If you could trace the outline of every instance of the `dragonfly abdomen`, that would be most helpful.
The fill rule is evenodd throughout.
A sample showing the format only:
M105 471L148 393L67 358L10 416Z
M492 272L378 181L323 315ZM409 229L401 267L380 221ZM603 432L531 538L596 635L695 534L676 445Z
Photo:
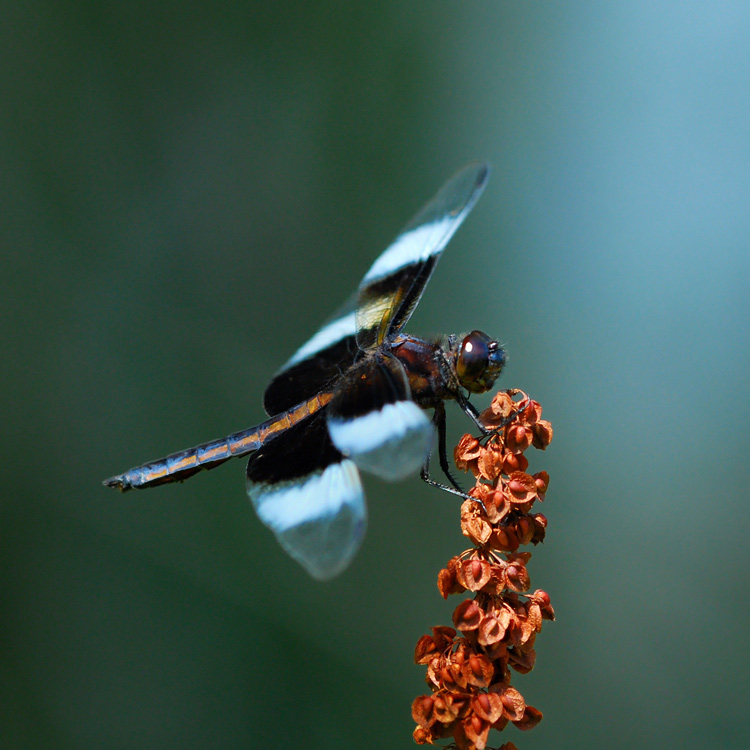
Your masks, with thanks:
M105 479L103 484L124 491L156 486L167 483L182 481L200 471L214 468L232 458L244 456L257 450L263 445L294 425L326 406L331 397L331 393L321 393L283 413L275 416L255 427L181 451L130 469L122 474Z

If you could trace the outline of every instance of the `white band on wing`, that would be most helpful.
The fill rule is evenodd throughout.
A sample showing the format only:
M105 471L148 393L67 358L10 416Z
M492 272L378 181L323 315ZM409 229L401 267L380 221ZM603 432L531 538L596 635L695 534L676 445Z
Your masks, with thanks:
M459 228L453 217L448 216L440 220L418 227L399 236L375 261L363 279L362 284L366 284L389 275L408 265L424 260L434 253L442 250L445 243L432 241L432 237L444 235L452 223L456 223L454 230Z
M348 566L360 547L366 528L366 504L357 467L352 461L344 460L296 481L274 484L248 483L248 493L259 517L275 534L282 547L316 579L327 580L339 574Z
M318 352L324 350L348 336L355 334L356 328L355 313L352 311L344 316L336 319L325 325L308 341L297 351L285 365L284 369L304 360Z
M401 401L384 405L381 409L356 418L346 419L328 416L328 427L332 442L341 452L350 457L360 468L390 481L400 480L420 469L431 449L434 436L434 426L421 408L411 401Z

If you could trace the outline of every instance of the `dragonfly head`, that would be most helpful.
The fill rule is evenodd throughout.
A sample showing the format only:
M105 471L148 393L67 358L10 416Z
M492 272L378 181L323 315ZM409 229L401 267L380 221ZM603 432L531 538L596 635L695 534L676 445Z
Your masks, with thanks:
M463 337L459 344L455 362L456 372L460 385L471 393L482 393L492 388L500 374L506 362L506 353L499 343L480 331L475 330Z

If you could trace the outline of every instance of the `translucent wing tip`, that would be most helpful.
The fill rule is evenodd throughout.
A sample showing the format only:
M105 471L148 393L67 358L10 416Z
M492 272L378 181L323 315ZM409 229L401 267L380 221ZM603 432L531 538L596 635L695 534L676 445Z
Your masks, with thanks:
M491 172L491 165L487 162L478 161L470 163L456 173L446 184L445 188L458 195L464 194L467 196L465 204L459 210L469 210L474 204L485 188Z
M476 161L470 163L461 170L460 169L458 174L464 171L475 174L476 176L475 180L478 187L484 187L488 180L492 169L490 163L482 161Z

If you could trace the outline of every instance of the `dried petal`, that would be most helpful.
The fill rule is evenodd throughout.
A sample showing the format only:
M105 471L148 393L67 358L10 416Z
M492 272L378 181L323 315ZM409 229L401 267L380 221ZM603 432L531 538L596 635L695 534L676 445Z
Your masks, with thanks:
M524 545L528 544L533 540L536 528L533 519L527 515L523 515L517 519L515 526L516 533L518 537L520 545Z
M505 565L495 564L492 567L492 575L489 582L483 589L484 592L496 598L502 597L506 586Z
M440 593L446 600L450 594L458 593L464 590L457 582L455 569L449 567L441 570L438 576L438 580L437 584Z
M542 611L540 605L530 600L527 604L527 610L528 612L527 621L532 628L534 632L540 632L542 627Z
M469 495L476 500L483 502L484 498L493 490L492 486L478 481L472 489L470 490ZM462 504L462 515L464 512L464 507ZM472 502L471 500L466 502Z
M537 494L537 486L534 477L524 472L517 471L510 474L507 483L507 487L510 493L510 501L514 503L524 503L533 500Z
M473 712L484 720L492 724L500 718L503 714L503 705L500 696L496 693L479 693L472 698L471 705Z
M527 595L527 598L531 601L538 603L542 607L549 606L550 602L550 598L548 593L541 589L537 589L532 593Z
M483 646L488 646L498 642L504 638L507 628L509 620L509 615L505 612L505 618L500 617L484 617L478 630L478 642Z
M544 540L546 533L547 519L542 513L531 515L534 522L535 530L532 542L535 544L542 542Z
M419 726L414 729L413 735L413 739L416 744L433 744L433 739L432 735L429 730L428 730L423 727Z
M489 448L484 449L478 459L477 465L478 475L479 476L493 483L499 477L502 472L503 466L503 453L499 451L493 450Z
M522 592L528 588L528 575L524 567L515 565L511 565L506 569L507 581L507 587L514 591Z
M513 686L508 686L501 689L499 693L503 708L503 715L511 721L518 721L522 719L526 705L522 695Z
M530 585L530 577L525 566L517 562L508 565L506 569L507 585L512 591L522 592L527 590Z
M507 717L503 716L495 722L492 726L492 728L498 731L502 731L507 725L509 723ZM512 745L512 743L505 743L509 745ZM506 746L504 744L500 750Z
M537 632L533 622L530 622L526 617L520 621L520 636L519 645L525 646L528 645L533 644L533 640Z
M488 494L482 501L488 521L492 524L497 524L505 518L510 511L511 505L509 497L501 489Z
M467 738L477 750L485 750L487 739L490 728L490 724L476 715L470 715L462 722L463 730Z
M465 684L459 684L463 681L459 672L458 677L462 679L457 680L457 674L453 667L453 665L448 663L441 667L435 674L437 686L441 689L450 690L459 690L465 688Z
M528 563L532 556L532 552L520 552L507 556L508 562L521 562L525 565Z
M529 399L521 414L521 418L524 423L528 425L534 425L540 420L542 413L542 406L536 401Z
M446 626L436 626L432 628L433 635L433 639L438 650L443 651L446 647L452 643L456 635L456 629Z
M525 472L529 464L528 459L522 454L520 453L504 452L503 473L508 475L514 471L521 471Z
M508 450L519 453L524 452L532 444L533 434L530 430L519 424L513 424L508 427L505 440Z
M467 660L464 665L463 671L467 685L472 685L475 687L484 688L488 687L492 680L494 669L490 660L485 656L481 654L472 654Z
M509 649L509 664L513 669L521 674L526 674L532 670L534 666L536 657L536 653L534 649L530 649L526 654L517 649Z
M536 487L537 495L540 500L544 500L549 484L549 474L545 471L541 471L533 475Z
M502 639L496 643L484 647L485 652L494 664L496 682L499 678L502 682L502 678L506 671L507 662L509 657L509 653L507 644Z
M481 421L489 428L494 427L507 417L516 409L516 405L508 392L499 392L493 398L490 407L482 412L480 416Z
M424 695L415 699L412 704L412 716L414 721L422 727L429 728L437 719L434 710L434 697L430 695Z
M489 522L478 513L475 513L461 517L461 529L463 534L472 541L475 545L480 546L486 543L492 534L492 528Z
M536 449L544 450L549 445L553 437L553 430L551 425L547 420L542 420L533 426L533 444Z
M474 558L465 560L457 570L456 576L459 583L470 591L478 591L484 587L490 580L492 569L488 562Z
M481 453L482 447L478 440L469 434L465 434L459 442L454 451L454 461L457 467L461 471L472 471L476 476L476 461Z
M437 721L445 724L450 723L457 718L461 704L455 702L453 694L449 692L442 692L434 696L434 715Z
M525 731L532 729L542 720L543 716L540 710L530 706L526 706L522 719L517 721L513 721L514 725L519 729Z
M488 542L488 546L497 550L513 552L518 549L519 541L514 529L508 526L494 528L492 536Z
M482 612L475 600L465 600L456 608L453 614L453 621L455 626L459 631L464 632L475 630L478 628L482 618Z
M418 642L415 649L414 660L416 664L428 664L437 652L436 644L431 636L423 635Z
M538 588L533 594L529 596L530 600L539 604L541 611L542 619L555 620L554 610L551 604L549 595L544 591Z

